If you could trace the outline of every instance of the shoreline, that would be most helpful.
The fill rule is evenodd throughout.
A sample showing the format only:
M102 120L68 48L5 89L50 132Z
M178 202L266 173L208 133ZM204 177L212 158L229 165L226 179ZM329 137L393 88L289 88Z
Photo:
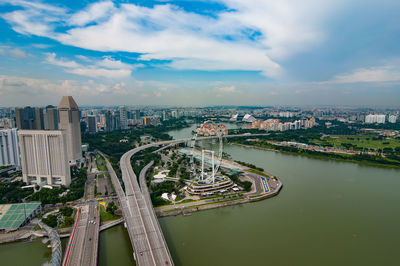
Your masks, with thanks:
M227 199L218 201L214 203L212 202L205 202L204 204L187 206L188 207L182 206L184 208L179 208L180 206L173 208L165 210L160 210L163 206L158 207L154 208L155 211L158 218L161 218L171 216L175 216L179 215L188 216L195 212L220 208L230 206L255 202L263 200L277 196L280 192L284 184L277 178L279 183L276 189L269 193L249 196L245 196L240 198L232 199ZM195 202L188 202L188 204ZM174 205L170 205L171 207Z
M231 145L235 145L244 147L270 151L283 153L293 155L302 156L317 159L326 160L331 161L329 160L344 162L348 162L353 163L370 166L376 167L387 168L396 169L400 169L400 166L391 165L385 164L375 163L367 161L362 161L350 159L342 159L336 158L326 157L322 155L315 155L304 153L300 154L295 152L285 151L277 149L268 148L250 145L237 143L228 143Z

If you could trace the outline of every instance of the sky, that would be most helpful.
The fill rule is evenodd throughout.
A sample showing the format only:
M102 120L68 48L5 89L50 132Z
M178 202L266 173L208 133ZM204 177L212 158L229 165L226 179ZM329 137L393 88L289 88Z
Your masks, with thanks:
M72 95L79 105L152 105L175 106L250 105L264 106L271 105L336 105L341 106L400 107L400 1L396 0L258 0L170 1L166 0L112 1L71 0L67 1L45 0L0 0L0 107L13 106L57 104L62 95Z

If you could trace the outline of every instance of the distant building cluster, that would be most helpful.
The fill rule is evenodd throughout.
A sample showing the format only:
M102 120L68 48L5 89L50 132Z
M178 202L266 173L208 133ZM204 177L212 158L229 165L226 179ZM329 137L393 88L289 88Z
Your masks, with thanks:
M304 128L304 129L308 129L314 127L316 124L315 118L311 117L313 118L302 120L297 120L293 122L283 122L282 123L280 119L268 119L264 121L260 120L253 120L251 125L246 128L252 129L256 129L272 131L277 131L296 130Z
M228 134L228 130L226 126L223 124L217 124L208 120L200 125L200 127L196 128L196 133L201 136L216 136L220 134L222 135L226 135Z
M370 114L365 117L365 123L377 123L384 124L386 119L386 115L378 114Z

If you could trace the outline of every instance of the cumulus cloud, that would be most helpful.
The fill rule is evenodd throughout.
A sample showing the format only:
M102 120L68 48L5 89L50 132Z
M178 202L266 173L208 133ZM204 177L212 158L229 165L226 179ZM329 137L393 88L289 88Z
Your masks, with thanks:
M114 59L110 57L106 57L101 60L92 60L84 56L77 56L77 58L84 61L89 62L89 64L84 65L80 64L73 60L68 60L61 58L57 58L55 53L46 53L46 63L58 66L63 67L66 72L78 75L94 78L104 77L105 78L125 78L131 76L131 71L135 66L130 65Z
M126 69L115 69L109 70L111 69L97 68L73 68L75 69L67 70L67 72L83 76L86 76L94 78L102 77L109 78L122 78L129 77L131 73L131 71Z
M105 1L103 2L95 3L90 5L84 10L78 12L72 15L68 22L69 22L70 25L83 26L87 24L87 23L91 23L98 20L102 18L111 12L114 6L112 2L110 1Z
M123 95L128 93L125 83L121 82L109 84L103 83L98 83L91 80L82 82L73 80L63 80L56 82L50 80L44 79L27 78L23 77L15 76L0 75L0 95L6 97L25 98L33 102L35 97L40 99L44 95L49 96L74 95L88 97L98 96L106 94Z
M235 86L229 86L227 87L222 87L216 89L220 92L235 92Z
M349 73L338 75L334 77L328 81L322 82L322 84L334 84L357 83L363 83L386 82L391 82L400 81L400 66L376 66L378 67L364 68L357 69Z
M133 4L123 4L115 5L110 0L88 5L85 9L74 13L49 5L28 4L24 1L10 1L11 4L24 8L4 14L3 18L12 25L13 29L22 34L44 36L65 44L98 51L121 51L141 54L138 60L167 60L166 66L177 69L214 70L239 70L258 71L267 76L274 77L279 76L282 70L277 60L283 59L295 53L308 49L323 39L323 33L318 26L337 1L326 1L322 4L317 0L293 1L219 0L228 8L215 12L214 16L207 16L186 11L172 4L161 4L150 7L146 7ZM58 25L69 25L65 31L55 30ZM48 10L55 8L54 13Z
M14 57L21 58L26 58L30 56L32 56L31 55L22 50L18 48L13 48L9 46L0 46L0 54L5 55L10 55Z
M45 53L46 57L45 61L46 63L58 66L69 68L75 68L79 67L79 64L74 61L63 59L57 59L56 57L56 53Z

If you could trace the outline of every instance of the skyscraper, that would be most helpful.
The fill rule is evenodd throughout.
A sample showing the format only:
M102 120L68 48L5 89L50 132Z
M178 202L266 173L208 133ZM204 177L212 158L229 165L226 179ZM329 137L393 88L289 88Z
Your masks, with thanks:
M18 138L17 131L16 127L12 129L0 130L0 166L13 165L20 169L21 165L19 153Z
M71 181L70 172L67 155L67 148L68 140L66 135L66 131L54 130L56 131L40 130L20 130L18 132L21 155L22 173L23 181L30 184L35 184L62 185L69 186Z
M58 112L55 106L49 105L50 106L46 106L46 110L45 117L44 122L45 120L45 129L53 130L57 130L58 128Z
M113 130L113 117L111 111L106 111L105 116L105 131L109 132Z
M35 119L36 118L35 113L35 109L29 106L28 106L24 108L15 108L16 124L18 129L35 129L36 124Z
M43 130L44 128L44 121L43 112L42 108L36 107L34 108L35 112L34 127L34 129L39 130Z
M96 122L96 117L94 116L89 116L87 117L88 131L90 133L95 133L97 131Z
M81 133L80 128L79 109L77 105L72 96L63 96L58 106L59 120L59 130L66 130L67 140L67 147L68 159L70 163L74 163L82 158L81 145Z
M120 109L120 123L121 129L126 129L128 128L127 113L126 107L121 106Z

